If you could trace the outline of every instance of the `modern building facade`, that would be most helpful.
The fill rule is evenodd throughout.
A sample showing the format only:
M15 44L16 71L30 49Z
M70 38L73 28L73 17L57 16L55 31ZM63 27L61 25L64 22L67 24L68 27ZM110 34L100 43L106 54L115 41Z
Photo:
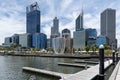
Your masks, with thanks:
M12 38L10 37L6 37L4 42L4 46L8 46L9 47L12 42Z
M21 47L25 47L28 48L32 47L32 35L28 33L24 33L26 34L19 34L19 45L21 45Z
M103 35L99 36L98 36L96 40L96 46L98 46L98 48L101 44L105 45L108 45L109 41L109 39L105 36L101 36Z
M96 44L96 39L92 38L90 38L87 40L87 44L85 45L91 46L95 46Z
M81 30L83 31L75 31L73 34L73 48L77 49L80 48L80 49L84 49L86 45L86 30Z
M19 43L19 34L13 34L15 35L11 36L12 43L15 43L17 46Z
M92 45L96 45L97 32L97 30L95 29L89 28L87 29L86 30L86 37L87 45L90 45L88 46Z
M62 37L65 38L71 38L71 33L69 29L63 29L62 32Z
M114 48L117 48L117 44L116 41L117 43L116 38L116 10L115 9L111 9L109 8L105 10L101 13L101 23L100 21L101 27L101 35L103 35L107 37L108 37L109 41L109 45L112 46L113 46L114 43Z
M36 33L40 33L40 14L39 7L37 3L37 2L32 4L26 8L26 24L27 22L26 27L26 31L27 29L26 33L32 33L30 34Z
M47 47L47 36L45 34L41 33L36 33L34 34L33 34L32 38L33 42L32 40L32 46L35 48L42 49L46 49Z
M47 39L47 48L51 48L51 43L50 39L51 38Z
M76 31L84 30L83 29L83 9L81 13L77 18L76 21Z
M86 37L88 38L92 38L96 39L97 37L97 30L95 29L89 28L87 29L86 30Z
M65 29L63 30L62 31L62 37L66 39L65 48L67 49L71 49L72 48L71 41L71 33L69 29Z

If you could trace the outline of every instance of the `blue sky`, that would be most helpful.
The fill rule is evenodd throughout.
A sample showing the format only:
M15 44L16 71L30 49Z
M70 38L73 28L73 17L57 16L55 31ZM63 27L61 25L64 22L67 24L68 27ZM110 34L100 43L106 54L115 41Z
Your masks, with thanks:
M107 8L111 8L116 9L116 32L117 36L116 37L118 40L118 45L120 45L120 5L120 1L118 0L0 0L0 44L2 44L4 42L4 38L7 37L11 36L15 33L21 34L26 32L26 6L27 6L37 1L39 5L41 13L41 32L46 33L49 39L51 26L53 25L53 19L56 15L59 19L59 25L60 33L62 29L67 28L71 30L72 36L75 29L75 20L76 18L80 13L83 5L84 13L84 28L96 28L98 32L98 36L100 33L100 13L106 9Z

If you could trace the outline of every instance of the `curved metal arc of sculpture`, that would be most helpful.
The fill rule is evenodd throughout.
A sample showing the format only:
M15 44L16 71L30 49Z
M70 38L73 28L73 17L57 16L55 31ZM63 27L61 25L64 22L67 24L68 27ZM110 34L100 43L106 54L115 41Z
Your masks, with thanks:
M53 40L53 49L56 55L57 54L63 54L65 49L66 39L64 38L56 37L58 38L53 38L52 42Z

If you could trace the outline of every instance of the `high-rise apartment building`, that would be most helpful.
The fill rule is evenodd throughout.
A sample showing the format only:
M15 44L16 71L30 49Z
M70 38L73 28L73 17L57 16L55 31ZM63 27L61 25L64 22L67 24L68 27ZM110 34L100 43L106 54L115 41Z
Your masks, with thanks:
M37 2L33 4L32 4L26 8L26 21L27 25L26 23L27 28L26 26L26 32L29 33L33 34L34 33L40 33L40 14L39 7L37 3Z
M105 10L101 13L101 23L100 21L101 27L101 35L108 37L109 41L109 45L114 48L118 47L117 46L116 35L116 10L115 9L111 9L109 8Z

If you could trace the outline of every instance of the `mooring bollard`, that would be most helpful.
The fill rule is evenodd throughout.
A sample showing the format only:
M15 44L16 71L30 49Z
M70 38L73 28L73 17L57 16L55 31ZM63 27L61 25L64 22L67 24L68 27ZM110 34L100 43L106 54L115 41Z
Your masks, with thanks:
M116 54L116 62L118 62L118 51Z
M85 70L87 70L87 62L85 65Z
M115 51L113 49L112 53L113 63L111 64L115 64Z
M105 46L101 45L99 47L99 62L100 60L99 67L99 80L104 80L104 47Z

